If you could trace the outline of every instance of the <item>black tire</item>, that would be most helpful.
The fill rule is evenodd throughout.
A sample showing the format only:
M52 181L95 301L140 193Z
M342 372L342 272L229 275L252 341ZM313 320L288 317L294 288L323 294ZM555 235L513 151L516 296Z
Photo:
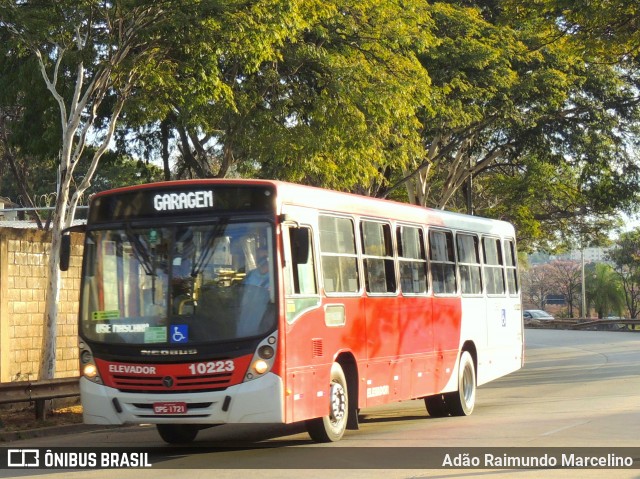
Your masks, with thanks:
M157 430L162 439L167 443L172 444L182 444L191 443L196 437L200 428L199 426L186 424L156 424Z
M326 416L309 420L306 421L306 428L312 440L319 443L334 442L339 441L345 432L348 420L349 408L347 382L342 368L339 363L334 363L331 368L331 372L329 392L329 414Z
M444 395L446 403L452 416L467 416L473 413L476 400L476 374L474 362L471 354L467 351L463 351L461 355L458 371L458 390Z
M424 400L427 411L431 417L447 417L450 413L449 408L443 394L438 394L436 395L424 397Z

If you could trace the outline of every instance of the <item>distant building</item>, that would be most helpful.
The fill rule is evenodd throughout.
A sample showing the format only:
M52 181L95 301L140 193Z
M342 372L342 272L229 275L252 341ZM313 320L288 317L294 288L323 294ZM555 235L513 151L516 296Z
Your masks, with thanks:
M607 263L611 264L607 256L611 248L590 247L583 250L575 250L559 255L551 255L541 252L537 252L529 255L529 263L532 265L546 264L557 260L581 262L582 258L582 252L584 252L584 260L586 264L591 263Z
M584 255L584 259L585 263L605 263L609 262L607 256L611 248L592 247L583 249ZM578 261L582 260L582 250L574 250L565 254L556 256L556 259L565 260Z

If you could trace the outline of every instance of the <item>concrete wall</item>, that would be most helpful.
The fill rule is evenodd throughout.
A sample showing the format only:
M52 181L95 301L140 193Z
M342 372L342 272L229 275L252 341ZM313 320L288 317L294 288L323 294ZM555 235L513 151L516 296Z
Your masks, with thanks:
M6 382L38 379L41 354L50 243L51 233L32 229L25 229L0 227L0 382ZM56 367L55 377L72 377L78 375L77 318L79 296L82 247L81 237L72 237L72 256L69 270L62 273L62 284L57 322Z

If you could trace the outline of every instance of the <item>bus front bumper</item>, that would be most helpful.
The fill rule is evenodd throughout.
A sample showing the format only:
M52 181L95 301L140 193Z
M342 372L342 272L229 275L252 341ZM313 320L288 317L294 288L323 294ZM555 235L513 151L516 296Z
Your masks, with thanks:
M149 423L154 424L215 424L238 423L284 423L284 399L282 378L270 372L263 377L227 388L223 391L199 392L184 392L168 394L159 394L144 392L122 392L116 389L96 384L84 378L79 379L83 411L83 419L86 424L116 425ZM186 412L173 412L183 410L186 405Z

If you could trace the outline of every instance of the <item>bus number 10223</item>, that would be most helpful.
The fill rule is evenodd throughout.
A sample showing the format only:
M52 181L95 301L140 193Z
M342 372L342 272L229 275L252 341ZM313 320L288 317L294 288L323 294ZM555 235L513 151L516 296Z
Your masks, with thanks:
M235 368L233 360L225 360L223 361L212 361L208 362L196 363L189 364L188 368L192 375L197 375L219 373L233 372Z

